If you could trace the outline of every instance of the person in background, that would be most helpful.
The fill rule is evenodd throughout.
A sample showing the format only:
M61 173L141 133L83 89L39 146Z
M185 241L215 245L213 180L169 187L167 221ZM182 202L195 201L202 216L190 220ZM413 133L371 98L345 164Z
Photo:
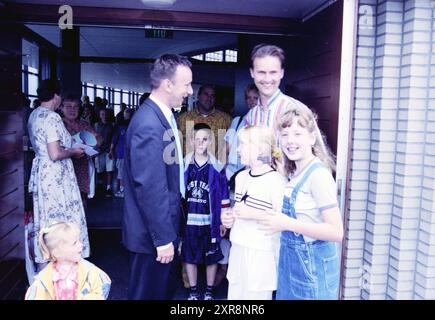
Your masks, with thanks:
M99 113L99 122L95 124L94 128L97 133L102 137L102 142L98 149L99 153L96 158L95 164L97 173L102 181L106 183L105 193L106 197L110 197L113 195L112 190L112 182L114 167L114 160L109 157L110 147L112 141L113 133L113 127L109 120L108 110L102 108Z
M62 106L63 120L65 127L72 136L82 131L87 131L94 135L97 141L97 149L103 141L102 137L95 131L87 121L81 119L80 114L81 104L80 97L72 94L67 94L64 98ZM74 169L81 195L82 202L86 211L88 196L94 195L94 190L91 190L91 180L94 179L93 174L95 173L95 169L93 161L91 157L85 155L78 159L72 159Z
M226 142L227 152L228 157L227 158L226 174L229 182L230 192L230 197L234 191L234 184L235 174L240 171L244 169L244 165L240 161L240 157L237 151L238 143L238 131L242 128L246 126L246 121L244 116L236 116L233 120L228 131L224 138ZM257 105L259 97L259 93L257 87L253 84L249 84L245 90L245 101L248 111Z
M91 263L85 260L80 256L83 249L80 236L80 230L75 223L55 222L53 224L41 230L39 238L40 249L44 256L50 263L38 274L26 293L25 300L106 300L109 294L111 283L109 276L103 271Z
M123 116L119 123L115 125L114 133L111 144L110 148L109 157L112 159L116 159L117 177L119 189L114 195L116 197L123 198L124 196L123 172L124 160L125 135L131 118L133 113L133 109L126 108L123 112Z
M120 107L120 111L116 114L115 119L115 126L119 124L122 124L124 119L123 120L124 115L124 111L127 109L127 105L125 103L121 103Z
M225 159L225 144L220 145L221 139L223 143L223 137L231 123L231 116L224 112L215 108L216 94L215 86L209 85L202 85L198 91L198 100L195 109L191 111L182 113L177 117L177 122L182 134L183 144L187 147L184 154L192 152L190 144L186 145L183 143L190 141L192 137L186 136L186 134L190 135L193 130L193 126L197 123L204 123L210 126L212 130L212 142L209 150L217 159L221 160L222 152Z

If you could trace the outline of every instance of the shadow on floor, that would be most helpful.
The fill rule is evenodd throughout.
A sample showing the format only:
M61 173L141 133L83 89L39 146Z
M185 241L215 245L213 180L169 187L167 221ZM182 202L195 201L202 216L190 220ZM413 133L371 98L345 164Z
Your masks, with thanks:
M123 300L127 299L129 271L128 260L128 252L121 243L121 226L123 207L123 199L111 197L98 197L89 201L87 213L87 219L91 248L91 256L89 260L105 271L109 275L112 280L112 285L109 297L109 300ZM180 273L180 277L174 297L175 300L185 300L188 296L188 289L184 288ZM215 295L216 299L226 299L228 282L225 279L216 290ZM204 287L205 277L205 273L201 267L198 273L198 287Z
M88 260L95 264L106 272L112 280L112 285L109 297L109 300L127 300L129 271L128 260L128 253L121 243L121 229L90 229L89 233L91 245L91 256ZM180 271L180 276L174 298L174 300L186 300L188 295L188 289L184 288ZM215 297L220 300L226 299L228 283L225 279L220 286L216 288ZM198 278L198 286L203 289L204 286L205 272L199 267Z

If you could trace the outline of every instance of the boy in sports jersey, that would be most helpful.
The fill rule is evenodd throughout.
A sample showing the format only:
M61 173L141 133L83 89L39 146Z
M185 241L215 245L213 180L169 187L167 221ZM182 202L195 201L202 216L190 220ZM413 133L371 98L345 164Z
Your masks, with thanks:
M200 295L197 285L198 264L206 265L206 282L207 286L204 295L204 300L213 300L213 289L217 268L217 264L223 257L220 247L220 239L226 230L221 223L221 213L229 209L230 204L226 176L223 164L219 163L207 150L211 142L211 129L207 124L199 123L194 126L193 142L194 152L187 155L185 159L185 176L187 211L187 219L183 244L181 250L181 260L185 263L190 287L190 292L188 300L200 300Z

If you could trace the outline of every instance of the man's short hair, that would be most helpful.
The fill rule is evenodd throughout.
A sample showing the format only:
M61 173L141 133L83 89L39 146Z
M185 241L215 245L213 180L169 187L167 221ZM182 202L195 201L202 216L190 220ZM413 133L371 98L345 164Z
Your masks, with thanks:
M61 86L59 81L54 79L45 79L47 80L42 80L39 84L37 91L38 99L42 102L47 102L54 98L55 94L60 95L61 95Z
M155 89L159 87L161 83L164 79L172 79L175 74L176 70L179 65L185 66L191 68L192 64L187 57L176 54L164 54L159 58L155 61L151 67L150 76L150 80L152 89Z
M201 93L207 88L211 88L210 89L214 90L215 94L216 93L216 89L214 85L208 84L204 84L206 85L202 85L199 89L198 92L198 96L202 94Z
M285 54L283 50L279 47L274 45L263 44L259 44L253 48L251 55L251 67L253 68L254 64L254 60L257 58L262 58L267 56L271 56L276 57L280 60L281 64L281 67L284 68L285 60Z

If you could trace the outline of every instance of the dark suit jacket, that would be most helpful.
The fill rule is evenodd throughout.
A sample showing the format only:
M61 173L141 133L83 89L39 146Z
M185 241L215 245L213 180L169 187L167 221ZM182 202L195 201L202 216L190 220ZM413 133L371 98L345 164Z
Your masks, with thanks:
M156 252L156 247L176 241L181 217L180 206L179 179L179 163L166 164L163 158L163 153L172 150L172 159L176 159L176 148L171 128L160 108L149 97L133 116L126 133L124 163L124 191L123 244L128 250L137 253L151 254ZM166 130L170 130L170 138L167 136L164 142L164 134Z

